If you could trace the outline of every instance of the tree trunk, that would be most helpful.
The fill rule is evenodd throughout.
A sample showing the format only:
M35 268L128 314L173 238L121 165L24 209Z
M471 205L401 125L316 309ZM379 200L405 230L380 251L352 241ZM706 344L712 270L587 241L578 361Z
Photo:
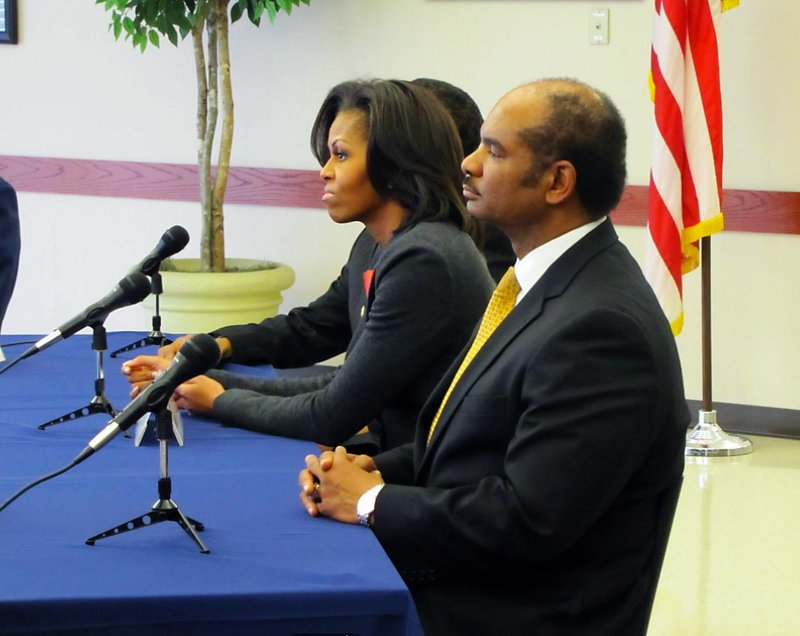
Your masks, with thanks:
M229 174L234 122L234 109L231 80L229 45L229 24L227 12L228 0L217 0L216 8L217 16L217 66L219 74L218 80L222 107L222 127L220 136L217 169L212 198L212 259L214 271L225 271L224 226L223 205Z
M201 270L208 271L210 267L210 255L208 233L210 226L209 221L211 214L212 187L211 174L211 155L208 142L209 115L208 110L209 91L206 67L206 60L204 39L205 21L199 17L192 31L192 38L195 61L195 65L197 89L197 157L201 210L201 239L200 250Z
M207 88L205 97L207 113L201 148L201 161L199 167L201 178L206 180L207 188L203 194L208 196L208 200L203 202L203 216L201 232L201 271L224 271L224 262L216 262L214 246L214 218L215 214L214 203L215 177L211 159L212 157L218 114L218 39L219 17L216 4L209 13L205 24L207 39L205 43L205 79Z

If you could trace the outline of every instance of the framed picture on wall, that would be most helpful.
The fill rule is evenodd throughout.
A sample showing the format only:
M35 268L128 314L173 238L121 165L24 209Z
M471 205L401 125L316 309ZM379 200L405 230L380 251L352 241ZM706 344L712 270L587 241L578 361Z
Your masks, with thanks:
M0 44L17 44L17 21L16 16L17 0L0 0Z

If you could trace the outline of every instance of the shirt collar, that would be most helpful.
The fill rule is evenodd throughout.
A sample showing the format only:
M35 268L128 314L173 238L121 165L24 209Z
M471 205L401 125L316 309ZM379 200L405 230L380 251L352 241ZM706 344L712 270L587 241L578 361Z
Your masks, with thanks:
M599 219L585 224L551 240L533 250L521 259L518 259L515 265L515 271L521 290L517 296L516 303L518 304L527 293L539 280L555 261L582 238L604 222L608 217L604 216Z

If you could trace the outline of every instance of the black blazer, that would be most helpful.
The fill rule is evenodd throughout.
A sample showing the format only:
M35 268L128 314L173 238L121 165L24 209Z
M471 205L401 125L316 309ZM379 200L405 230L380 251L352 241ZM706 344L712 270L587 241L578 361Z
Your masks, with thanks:
M16 194L12 186L0 177L0 329L16 282L20 250L20 229Z
M317 362L322 352L328 356L347 350L345 362L337 371L319 377L266 380L214 370L207 375L220 381L227 390L214 401L213 416L221 422L266 433L308 439L327 445L341 444L367 424L386 449L413 440L419 410L470 336L494 288L487 267L471 238L451 223L422 222L395 235L385 247L379 249L366 231L356 240L345 268L324 296L308 306L254 325L221 329L215 333L232 337L235 351L243 352L234 361L266 360L278 367Z
M607 221L583 238L554 263L483 347L449 398L429 447L425 441L429 424L461 359L455 362L421 413L415 442L375 457L387 484L377 499L374 532L411 588L427 634L627 635L642 608L644 587L640 584L650 555L659 494L682 475L684 446L689 417L674 338L654 295L639 268Z

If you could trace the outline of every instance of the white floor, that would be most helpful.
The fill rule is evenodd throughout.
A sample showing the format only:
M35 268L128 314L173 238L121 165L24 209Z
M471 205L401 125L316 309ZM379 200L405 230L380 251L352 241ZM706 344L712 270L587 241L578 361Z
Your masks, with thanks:
M800 440L748 436L754 444L752 454L727 458L687 458L684 481L647 636L800 636Z

